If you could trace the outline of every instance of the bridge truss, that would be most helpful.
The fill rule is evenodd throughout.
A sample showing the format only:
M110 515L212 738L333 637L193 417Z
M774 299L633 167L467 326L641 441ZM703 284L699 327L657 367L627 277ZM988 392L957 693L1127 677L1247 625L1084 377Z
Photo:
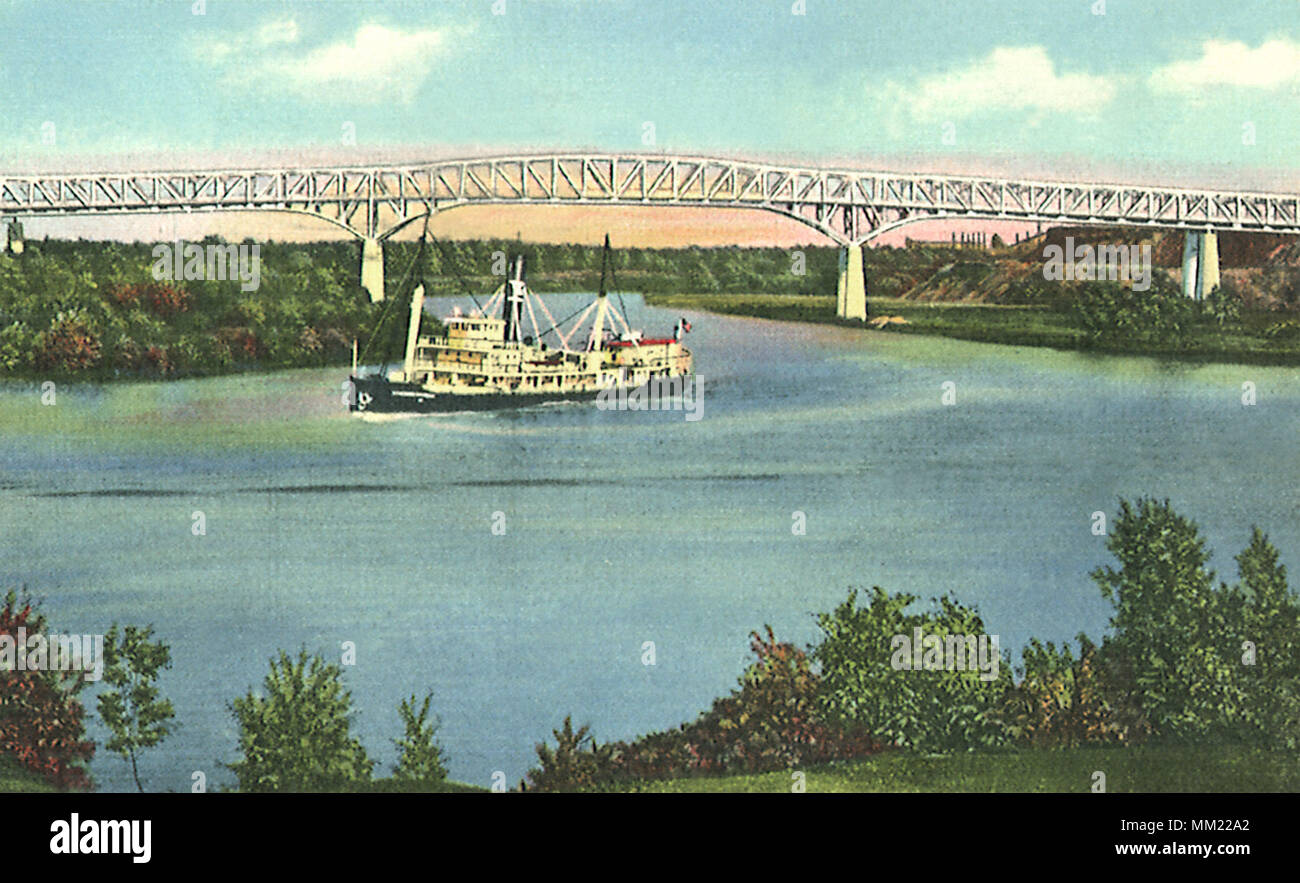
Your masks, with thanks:
M225 211L288 211L318 216L366 240L383 240L426 213L475 204L644 205L755 209L775 212L809 225L840 245L858 245L900 225L935 218L1009 219L1087 225L1139 225L1196 230L1236 230L1300 233L1300 195L827 169L700 157L587 153L457 159L397 166L29 175L0 175L0 216L41 216Z

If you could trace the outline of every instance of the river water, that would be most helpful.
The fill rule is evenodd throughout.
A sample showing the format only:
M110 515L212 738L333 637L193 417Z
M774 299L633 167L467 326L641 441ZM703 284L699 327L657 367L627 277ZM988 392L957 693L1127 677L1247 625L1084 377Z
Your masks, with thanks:
M228 703L261 683L273 654L305 648L339 661L346 641L357 648L344 676L356 706L355 730L385 775L395 760L399 699L432 690L453 778L487 786L497 770L513 786L534 760L533 747L570 713L603 741L678 725L734 686L749 657L747 633L770 623L780 639L814 641L814 612L829 610L858 585L930 597L948 592L977 608L1014 657L1030 635L1057 641L1105 631L1110 610L1086 574L1108 558L1091 516L1144 493L1168 498L1202 525L1226 578L1254 523L1267 529L1296 573L1300 372L1293 369L1165 363L688 313L704 395L702 420L685 421L681 412L602 412L589 402L496 413L360 420L342 412L340 369L102 387L62 387L48 406L34 383L0 386L0 585L28 585L60 632L97 633L113 622L153 624L174 655L160 685L176 706L179 730L140 763L147 788L186 791L196 770L212 784L231 784L237 734ZM105 791L132 788L127 764L100 748L91 771ZM655 335L678 317L628 298L633 313ZM1243 383L1254 384L1256 405L1242 405ZM791 531L802 512L806 534Z

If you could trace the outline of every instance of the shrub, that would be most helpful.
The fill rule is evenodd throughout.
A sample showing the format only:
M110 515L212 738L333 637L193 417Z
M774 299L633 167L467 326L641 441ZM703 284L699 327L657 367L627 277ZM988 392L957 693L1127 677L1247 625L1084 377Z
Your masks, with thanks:
M128 336L122 336L119 340L113 355L113 366L118 371L126 373L133 373L140 368L144 355L138 343Z
M39 345L40 337L22 322L15 321L0 329L0 370L12 371L25 365Z
M1001 711L1002 718L1009 735L1037 747L1070 748L1090 744L1134 744L1142 741L1150 734L1150 727L1139 709L1123 701L1127 691L1116 688L1124 674L1108 662L1086 635L1079 634L1080 652L1077 659L1066 644L1058 650L1050 641L1045 645L1035 638L1023 651L1023 677L1019 684L1006 694Z
M157 315L164 318L187 312L190 308L190 296L185 290L158 283L154 283L145 287L144 296L151 310Z
M217 339L223 343L236 359L243 360L255 360L262 354L263 348L255 333L248 327L223 327L217 331Z
M141 286L118 283L110 286L108 290L109 296L114 304L128 309L137 305L141 297L143 290Z
M1104 281L1081 282L1073 286L1072 311L1092 340L1103 343L1127 342L1134 341L1160 343L1176 348L1183 345L1200 314L1194 302L1184 296L1164 272L1154 271L1151 289L1144 291L1135 291L1116 282Z
M1202 316L1206 321L1211 322L1220 327L1240 325L1242 305L1242 299L1232 284L1226 280L1224 284L1214 287L1200 304Z
M18 671L13 656L17 649L18 630L22 628L29 635L50 634L46 621L29 600L21 600L10 590L0 605L0 638L10 651L0 650L0 754L12 757L24 768L40 775L53 786L62 790L90 790L91 782L83 766L94 755L94 743L84 738L84 709L76 696L86 683L83 671Z
M299 350L305 353L313 354L317 354L321 352L323 345L319 334L312 326L304 326L299 334L297 344Z
M239 726L240 760L229 765L238 778L240 791L346 791L369 782L373 764L350 731L351 695L342 687L342 669L304 651L295 659L283 652L271 662L271 669L264 682L265 696L251 692L233 702L230 708Z
M162 318L167 318L182 313L188 312L191 306L191 297L187 291L157 282L151 282L143 284L130 284L120 283L111 285L108 290L110 300L118 306L129 309L143 303L156 315Z
M167 375L172 373L174 367L168 349L154 345L147 348L142 356L151 371L161 375Z
M1008 666L999 654L996 678L984 681L979 670L899 670L893 665L898 635L912 640L918 627L924 636L982 636L986 631L978 614L947 597L936 599L933 612L917 614L904 613L918 598L907 594L889 595L875 586L868 606L858 608L856 589L834 612L817 616L824 638L813 654L821 666L821 703L827 718L862 727L890 745L920 751L935 752L997 746L1007 739L996 713L1011 680Z
M98 336L83 317L76 313L59 313L52 322L50 328L41 337L36 364L42 369L68 374L84 371L94 366L99 362L101 354L101 344Z
M590 725L584 725L574 731L570 716L566 716L561 729L551 731L557 743L553 750L544 742L536 746L539 765L528 773L528 785L523 786L532 790L557 792L590 790L611 780L610 759L611 751L609 746L601 748L590 734Z
M757 658L741 677L739 689L720 699L695 721L675 729L649 734L633 741L598 745L585 725L575 731L569 718L553 734L557 744L553 750L544 743L536 747L540 766L529 772L527 786L534 790L585 790L647 780L715 774L770 771L865 757L881 747L861 727L827 722L818 708L819 679L807 654L790 643L777 642L769 626L765 636L751 632L751 647Z

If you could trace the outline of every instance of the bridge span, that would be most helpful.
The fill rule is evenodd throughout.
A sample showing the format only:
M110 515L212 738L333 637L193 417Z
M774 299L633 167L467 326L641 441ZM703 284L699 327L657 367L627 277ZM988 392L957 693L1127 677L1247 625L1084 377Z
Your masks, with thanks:
M719 158L626 153L557 153L456 159L400 165L15 175L0 173L0 215L9 217L227 211L284 211L315 216L343 228L362 242L361 281L375 301L383 298L382 244L393 234L429 214L473 204L643 205L749 209L775 212L808 225L841 247L837 315L865 320L867 299L861 247L882 233L912 222L944 218L1171 228L1187 230L1186 265L1195 268L1187 292L1201 297L1218 279L1216 232L1230 230L1300 234L1300 195L1290 194L819 168Z

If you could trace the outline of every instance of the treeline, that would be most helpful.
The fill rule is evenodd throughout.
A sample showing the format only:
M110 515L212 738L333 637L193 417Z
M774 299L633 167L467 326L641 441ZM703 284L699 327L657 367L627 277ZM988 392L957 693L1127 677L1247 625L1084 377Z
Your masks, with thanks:
M346 243L319 243L306 246L267 244L260 245L260 278L257 290L243 291L240 279L173 282L154 280L152 244L47 240L28 243L24 254L0 256L0 376L85 379L154 378L345 363L350 357L353 339L371 340L383 312L358 285L358 250ZM402 330L389 328L380 342L392 347Z
M153 244L48 240L28 242L24 254L0 254L0 376L102 380L203 375L347 363L354 338L374 361L400 352L406 316L390 302L403 300L416 282L424 282L428 294L485 297L499 284L513 255L525 255L530 285L537 291L595 291L601 279L602 250L599 246L530 244L505 240L389 243L384 250L388 303L373 304L359 283L359 247L354 243L261 244L257 289L245 292L240 279L180 281L154 279ZM838 257L834 248L623 249L614 253L607 284L611 290L642 292L755 292L823 294L835 292ZM222 242L212 237L196 244L206 246Z
M730 246L707 248L695 247L668 249L630 248L612 250L607 287L611 290L647 293L729 293L834 294L838 275L838 251L834 248L767 248ZM436 242L424 248L423 273L434 293L452 295L464 295L467 282L476 295L492 291L506 272L507 260L521 254L525 259L529 287L538 292L596 291L601 279L603 246L574 244L540 244L502 239ZM386 265L406 266L419 249L415 243L396 243L387 245Z
M294 657L282 652L272 662L261 691L251 690L228 705L239 728L240 759L228 765L242 791L459 790L463 787L447 783L446 754L437 737L438 721L430 712L431 693L421 701L413 695L398 704L403 736L394 740L399 755L390 778L373 778L375 764L351 732L351 696L342 685L342 667L303 652ZM87 686L87 671L56 666L51 658L56 641L48 619L31 598L11 590L0 599L0 791L16 769L18 785L38 782L55 791L90 791L95 787L86 767L99 747L85 736L86 709L79 696ZM127 763L138 790L146 790L137 764L142 753L161 744L176 728L174 707L157 686L160 672L171 667L170 646L154 637L153 627L115 625L103 636L102 689L96 700L97 715L110 735L103 747ZM187 782L191 790L206 790L206 779Z
M366 362L399 357L405 335L405 298L419 281L429 294L484 299L499 285L515 255L524 255L530 287L539 292L595 291L601 282L602 249L596 245L527 243L497 239L390 243L385 248L386 301L375 305L359 284L359 247L354 243L261 243L256 288L245 292L241 279L182 281L155 280L153 244L49 240L30 242L22 255L0 254L0 376L100 380L174 377L347 364L355 339ZM1117 281L1057 282L1044 280L1038 267L1015 264L941 244L914 244L907 249L877 248L865 252L868 299L905 296L1043 307L1100 347L1121 348L1155 344L1174 351L1235 334L1276 347L1300 339L1300 322L1267 311L1243 309L1242 294L1229 279L1202 304L1186 299L1166 272L1155 270L1150 290L1138 292ZM645 293L831 295L836 291L839 257L837 248L680 248L615 250L605 283L609 290ZM221 243L214 238L195 243L205 247Z

